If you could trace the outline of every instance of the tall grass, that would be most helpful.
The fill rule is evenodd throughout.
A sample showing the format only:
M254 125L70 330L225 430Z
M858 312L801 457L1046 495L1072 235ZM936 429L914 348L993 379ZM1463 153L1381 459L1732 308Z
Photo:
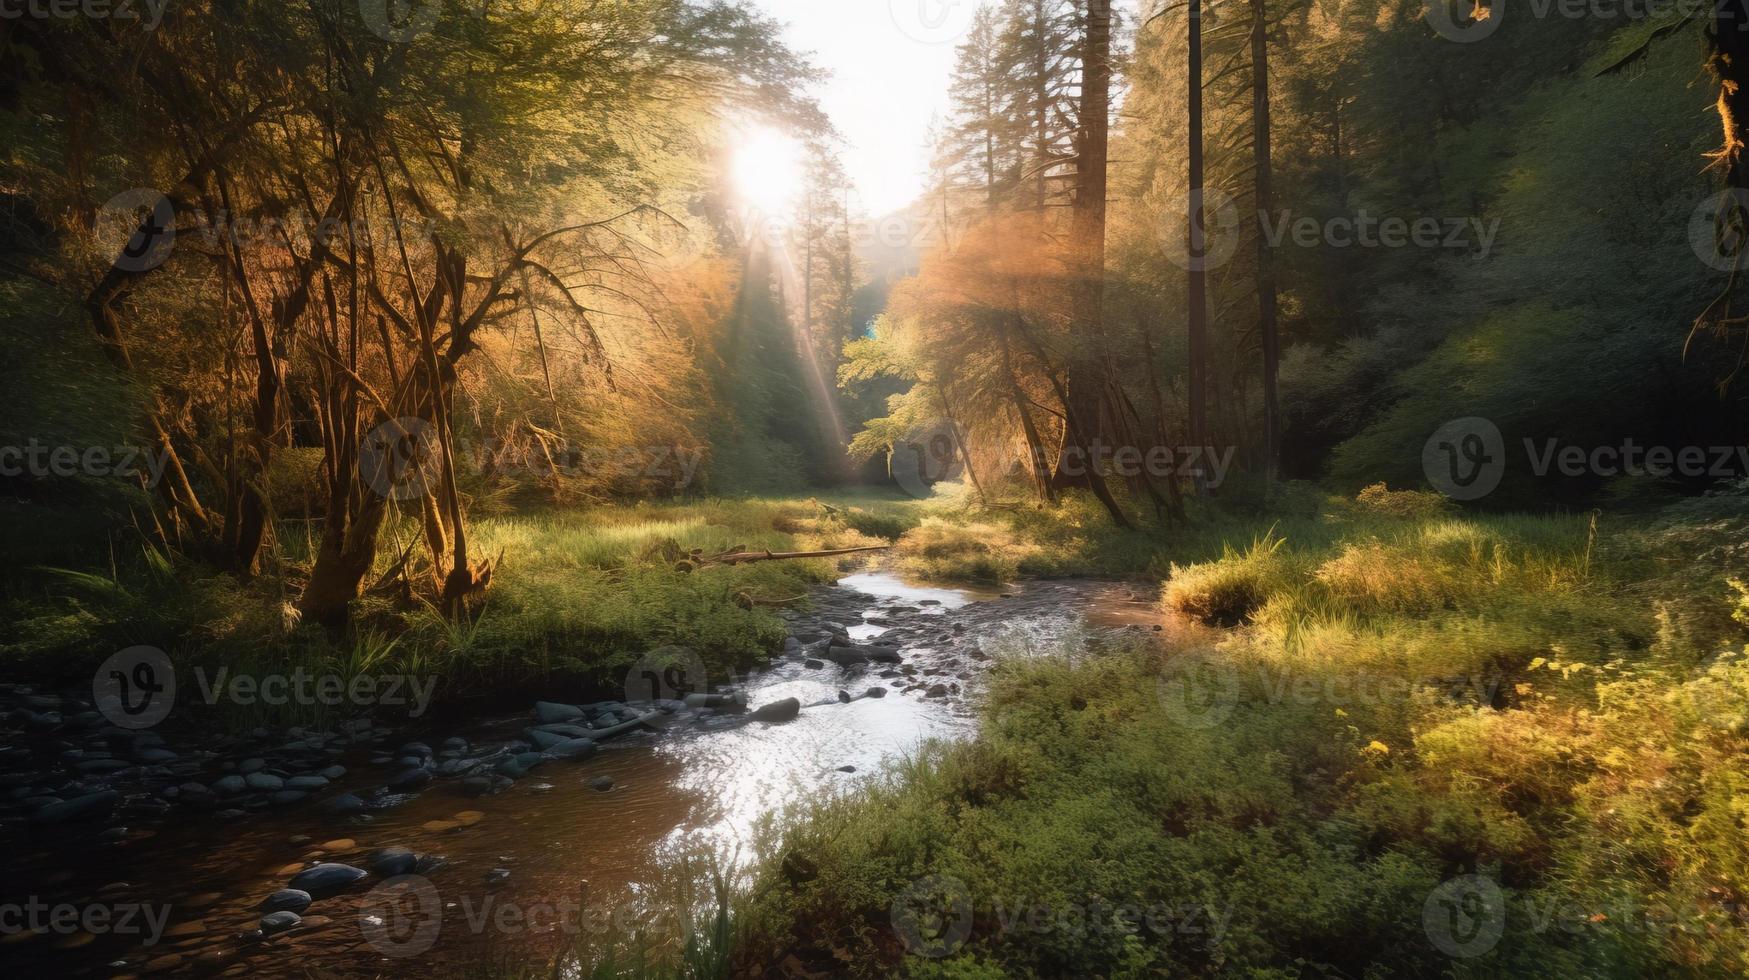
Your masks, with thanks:
M244 671L326 670L347 679L367 671L439 676L439 695L513 700L530 694L574 697L616 690L627 667L646 649L672 643L696 649L713 675L725 678L778 649L786 631L769 604L793 600L838 573L838 565L821 559L691 569L675 558L695 549L707 555L735 549L797 550L882 543L855 530L852 523L890 513L902 522L905 506L862 495L836 499L720 500L607 506L482 518L469 525L475 554L504 555L483 604L460 620L442 615L415 591L410 602L376 594L359 601L352 629L338 636L299 621L290 602L309 569L314 536L302 521L278 526L268 574L246 584L187 558L175 560L153 550L103 568L24 571L7 603L19 628L0 649L0 672L73 684L119 647L139 643L162 647L179 664ZM388 571L420 531L409 515L387 522L371 582ZM247 711L232 719L237 725L316 720L309 712L288 709L282 719Z
M792 955L809 968L940 976L1728 976L1749 972L1749 848L1741 824L1749 786L1749 623L1739 622L1749 565L1749 513L1676 507L1660 518L1467 516L1377 491L1263 531L1224 529L1234 545L1178 567L1161 592L1167 608L1238 626L1184 634L1199 645L997 659L977 740L932 748L849 797L821 802L786 832L746 912L748 956ZM960 882L975 909L965 941L940 960L911 955L887 912L912 884L932 875ZM1426 918L1442 882L1478 874L1500 889L1508 910L1498 944L1457 959L1437 945ZM1060 928L1062 911L1203 907L1223 923L1219 936L1173 928ZM1014 907L1046 910L1041 927L1013 927ZM805 880L783 873L785 865L814 868ZM1185 691L1211 711L1185 712Z

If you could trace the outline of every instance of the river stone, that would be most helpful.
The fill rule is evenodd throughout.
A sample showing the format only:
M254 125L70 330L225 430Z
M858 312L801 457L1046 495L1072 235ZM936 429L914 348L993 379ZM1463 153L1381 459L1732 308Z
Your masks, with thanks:
M470 798L482 796L492 791L493 783L491 778L483 775L468 776L460 781L459 787L462 794Z
M931 698L939 698L946 697L949 692L947 685L938 683L928 688L926 693L926 697Z
M265 914L285 911L300 913L311 904L312 897L309 893L298 889L286 888L277 891L263 899L258 908Z
M531 729L525 729L525 733L536 731L567 737L589 737L593 730L581 725L566 723L553 723L551 724L544 724Z
M369 875L367 871L345 864L324 862L303 871L294 876L288 884L289 888L305 891L315 896L338 891Z
M574 738L583 737L563 735L535 728L529 728L524 731L531 742L539 749L546 750Z
M444 761L439 764L436 771L439 776L451 777L460 775L468 771L478 764L478 760L465 758L451 758Z
M422 768L405 768L391 776L386 783L390 789L397 791L403 791L420 787L429 782L432 778L431 772Z
M120 799L120 794L113 790L105 790L45 805L32 814L31 821L39 823L61 823L105 816L112 811Z
M603 775L591 778L587 784L592 788L598 791L604 792L612 789L614 785L614 780L610 777Z
M284 780L277 776L269 773L256 771L248 774L243 778L248 788L259 791L277 791L284 788Z
M822 669L825 665L823 661L810 658L804 661L804 667L810 669Z
M827 658L841 666L853 666L866 663L869 655L861 648L834 644L827 649Z
M342 793L326 801L322 806L327 812L337 815L348 815L360 812L366 808L363 799L352 793Z
M869 687L864 693L864 697L877 699L886 697L887 689L882 687Z
M291 911L276 911L261 917L259 926L263 934L270 936L298 926L302 920L299 915Z
M238 771L246 775L252 773L259 771L266 767L266 761L262 758L256 757L243 760L238 766Z
M536 703L534 707L535 716L542 724L551 724L576 721L585 717L584 710L574 705L542 701Z
M753 720L758 721L776 723L791 721L798 716L800 709L800 703L797 698L791 697L763 705L754 711L751 716Z
M305 775L290 778L285 784L286 788L290 790L313 791L326 788L330 783L327 778L317 775Z
M556 759L573 759L580 760L589 758L598 750L595 740L585 738L565 739L547 748L543 754Z
M902 658L897 648L876 646L868 648L867 661L878 663L897 664L902 662Z
M414 873L418 860L413 851L403 847L385 847L371 853L365 860L371 872L385 878Z

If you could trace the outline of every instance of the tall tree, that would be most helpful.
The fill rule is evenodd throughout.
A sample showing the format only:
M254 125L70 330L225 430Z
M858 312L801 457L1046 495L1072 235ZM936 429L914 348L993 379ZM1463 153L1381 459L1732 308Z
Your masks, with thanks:
M1202 0L1188 0L1187 23L1187 81L1188 257L1188 436L1191 445L1201 447L1208 441L1207 395L1208 381L1208 318L1206 274L1208 236L1204 181L1202 50Z
M1250 41L1253 76L1253 134L1255 203L1257 211L1257 263L1256 276L1259 311L1259 334L1263 365L1264 461L1266 476L1272 480L1277 476L1279 464L1280 422L1277 387L1280 352L1278 332L1278 313L1273 251L1267 226L1274 213L1271 147L1267 0L1251 0L1252 19Z

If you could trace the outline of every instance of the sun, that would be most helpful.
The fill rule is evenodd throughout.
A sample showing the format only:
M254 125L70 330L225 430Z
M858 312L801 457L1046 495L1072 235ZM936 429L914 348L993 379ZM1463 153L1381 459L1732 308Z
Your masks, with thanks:
M798 197L802 180L802 148L798 141L785 133L768 127L760 126L747 131L737 139L732 155L732 178L736 192L746 203L767 213L786 213Z

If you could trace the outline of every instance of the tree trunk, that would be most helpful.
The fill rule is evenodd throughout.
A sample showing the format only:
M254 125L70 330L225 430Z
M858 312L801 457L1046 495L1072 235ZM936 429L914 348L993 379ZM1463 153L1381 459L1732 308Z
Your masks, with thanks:
M1204 447L1207 434L1207 370L1206 215L1203 199L1204 181L1201 28L1202 9L1201 0L1188 0L1187 106L1188 110L1188 267L1188 411L1188 441L1192 447ZM1196 481L1199 495L1203 489L1202 479Z
M1079 351L1068 360L1067 406L1076 423L1069 428L1052 478L1056 487L1091 486L1096 475L1091 444L1104 435L1100 393L1106 382L1108 363L1104 340L1104 278L1111 69L1111 0L1086 0L1081 58L1082 68L1079 130L1076 136L1076 191L1073 208L1073 243L1078 269L1072 283ZM1082 465L1074 468L1063 465L1070 455L1080 455Z
M1267 0L1251 0L1253 20L1250 42L1253 65L1253 110L1255 201L1258 212L1257 259L1257 289L1259 308L1259 333L1263 356L1264 467L1267 480L1273 481L1278 477L1280 449L1280 421L1277 390L1279 360L1278 313L1273 250L1266 231L1273 207L1268 50L1267 45Z

